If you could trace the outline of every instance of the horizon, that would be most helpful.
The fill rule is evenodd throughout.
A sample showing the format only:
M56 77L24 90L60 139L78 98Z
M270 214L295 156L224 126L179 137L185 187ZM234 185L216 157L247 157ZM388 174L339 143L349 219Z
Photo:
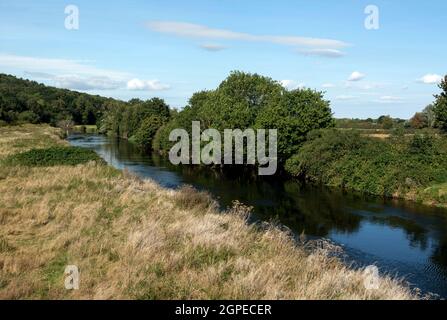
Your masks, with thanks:
M234 3L230 1L206 1L158 3L135 1L120 4L91 3L82 0L71 3L79 12L79 29L67 29L67 20L74 12L67 7L68 3L23 1L17 2L7 0L0 4L0 24L2 47L0 51L0 72L35 81L48 85L127 101L133 98L148 99L155 97L163 98L173 108L182 109L194 92L213 89L234 70L260 74L281 82L288 89L304 87L326 92L324 97L330 101L335 118L376 118L382 115L389 115L395 118L408 119L434 100L433 95L439 92L437 85L447 69L443 57L447 45L441 39L447 23L443 17L447 4L443 1L433 1L424 4L382 1L344 1L340 3L327 3L321 8L321 2L297 1ZM376 6L378 23L376 29L367 29L364 22L375 12L366 10L369 4Z

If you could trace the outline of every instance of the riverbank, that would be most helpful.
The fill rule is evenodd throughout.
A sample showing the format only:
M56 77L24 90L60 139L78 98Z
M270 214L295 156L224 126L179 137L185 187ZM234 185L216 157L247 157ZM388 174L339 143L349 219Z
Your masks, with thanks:
M359 131L353 130L349 131L343 130L328 129L312 133L297 155L288 160L286 168L291 175L315 183L376 196L412 201L426 205L447 208L447 137L440 135L436 135L430 132L420 131L411 136L401 135L394 135L386 139L364 136Z
M23 299L128 299L386 299L411 299L416 298L403 284L388 277L379 278L379 289L366 289L364 273L350 269L331 256L333 248L302 243L296 244L288 234L271 225L261 230L246 223L248 209L239 204L224 214L218 212L215 202L206 194L186 188L176 191L166 190L148 180L142 180L101 163L89 162L73 166L35 167L2 164L0 168L0 222L2 226L0 237L0 298ZM0 159L28 150L67 144L60 137L58 130L45 126L26 126L0 128ZM79 291L69 291L64 288L64 270L66 265L77 265L81 273Z

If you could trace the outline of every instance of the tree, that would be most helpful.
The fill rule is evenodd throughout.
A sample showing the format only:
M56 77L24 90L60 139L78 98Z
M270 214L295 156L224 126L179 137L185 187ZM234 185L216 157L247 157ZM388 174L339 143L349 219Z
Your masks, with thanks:
M65 131L66 136L68 136L70 131L73 129L74 123L71 119L68 118L64 120L60 120L57 125L58 125L59 129L60 128Z
M0 120L10 123L19 121L49 123L55 125L62 119L69 117L75 122L79 124L96 124L102 117L108 102L116 100L58 88L51 87L32 81L21 79L8 75L0 74Z
M210 94L204 105L206 112L213 120L211 125L215 128L222 130L232 128L245 129L253 126L256 120L258 113L273 101L278 101L280 97L285 90L279 83L270 78L255 74L234 71L224 80L214 92Z
M434 128L436 123L436 116L434 110L434 106L433 104L429 104L422 112L424 116L425 116L427 120L427 124L429 128Z
M446 75L439 85L439 88L443 91L439 94L434 96L436 99L434 103L434 111L436 118L436 125L442 130L447 132L447 75Z
M145 149L151 149L154 137L157 132L163 124L163 118L158 116L152 115L143 120L135 135L130 139L137 144Z
M18 119L17 120L22 123L34 123L32 124L38 123L40 119L38 115L32 111L28 111L30 110L22 112L18 115Z
M323 99L323 93L309 89L298 89L284 92L278 101L272 101L270 105L261 111L256 120L256 127L266 129L278 129L278 154L285 160L297 152L309 132L315 129L325 128L334 126L332 115L329 101Z
M378 122L381 126L382 124L382 128L388 130L394 127L394 122L392 118L388 115L385 116L385 115L378 118Z
M420 129L428 127L428 120L425 114L423 113L417 112L410 120L410 126L414 129Z

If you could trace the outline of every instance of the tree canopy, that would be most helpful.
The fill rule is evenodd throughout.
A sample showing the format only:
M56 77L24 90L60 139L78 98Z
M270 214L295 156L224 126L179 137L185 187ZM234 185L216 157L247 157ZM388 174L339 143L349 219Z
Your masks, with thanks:
M77 124L96 124L102 118L104 111L117 102L117 100L64 89L47 86L33 81L21 79L10 75L0 74L0 121L11 123L29 122L34 123L49 123L55 126L59 121L68 119L73 121Z
M438 127L444 131L447 131L447 75L446 75L439 85L439 88L443 91L439 94L435 96L436 100L434 104L434 111L436 118L436 123Z

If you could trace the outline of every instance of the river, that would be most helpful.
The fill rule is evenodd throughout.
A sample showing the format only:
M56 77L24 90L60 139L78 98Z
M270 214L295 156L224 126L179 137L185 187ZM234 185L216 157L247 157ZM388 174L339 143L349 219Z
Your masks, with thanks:
M153 179L162 186L168 188L177 188L184 184L189 184L200 190L207 190L218 200L222 208L229 206L234 199L253 207L254 217L259 220L278 222L288 227L297 235L304 233L307 237L329 239L342 247L346 255L345 260L356 268L373 264L379 267L380 272L402 277L412 285L421 289L424 294L430 292L447 299L447 210L428 207L405 201L387 200L318 187L303 186L299 182L277 178L262 178L237 174L225 174L206 168L199 169L189 166L174 166L166 159L157 155L144 153L128 142L100 135L74 134L68 138L69 144L94 150L111 165L120 169L126 168L140 177Z

